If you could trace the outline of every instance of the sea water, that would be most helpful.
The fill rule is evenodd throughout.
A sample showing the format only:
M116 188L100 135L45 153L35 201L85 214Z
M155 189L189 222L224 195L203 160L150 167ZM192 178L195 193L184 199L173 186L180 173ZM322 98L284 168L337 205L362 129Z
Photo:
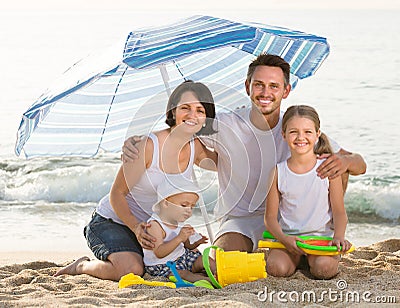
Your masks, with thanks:
M26 160L13 154L16 134L22 114L59 75L78 60L99 49L105 48L134 29L166 23L192 15L188 12L179 12L172 14L113 11L109 13L91 12L13 12L1 11L0 16L0 65L1 69L0 116L0 250L79 250L86 246L82 231L97 203L109 190L120 164L119 153L105 153L91 159L58 157ZM239 20L261 22L294 29L327 37L331 47L331 53L314 76L300 81L297 87L283 103L282 109L293 104L308 104L314 106L320 114L323 130L345 149L362 154L368 166L366 175L351 177L345 201L349 219L347 237L356 245L365 245L389 238L400 237L400 132L399 128L400 110L398 99L400 92L400 44L396 30L400 28L399 11L310 11L288 10L284 11L269 11L267 15L256 12L203 12L206 14ZM213 184L203 195L211 220L217 194L217 184ZM200 212L196 210L191 222L203 233L207 233ZM216 180L213 173L201 172L200 181Z

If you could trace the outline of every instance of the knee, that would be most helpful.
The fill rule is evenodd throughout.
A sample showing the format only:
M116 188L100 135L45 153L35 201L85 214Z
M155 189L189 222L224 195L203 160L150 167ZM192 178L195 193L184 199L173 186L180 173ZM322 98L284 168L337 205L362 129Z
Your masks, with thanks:
M294 273L296 269L294 266L280 262L272 262L267 260L267 263L266 270L269 275L277 277L288 277L294 274Z
M335 262L318 262L318 263L312 266L310 266L310 273L317 279L330 279L337 275L338 273L338 264Z
M128 273L134 273L134 274L139 276L143 276L145 272L144 270L144 266L141 264L133 264L129 266Z
M251 239L239 233L233 232L229 232L224 234L219 237L214 241L214 245L215 245L221 248L225 251L241 251L250 253L253 252L253 243Z
M140 264L130 264L116 269L117 273L118 278L119 277L118 281L122 277L130 273L132 273L139 276L143 276L145 272L144 270L144 266Z

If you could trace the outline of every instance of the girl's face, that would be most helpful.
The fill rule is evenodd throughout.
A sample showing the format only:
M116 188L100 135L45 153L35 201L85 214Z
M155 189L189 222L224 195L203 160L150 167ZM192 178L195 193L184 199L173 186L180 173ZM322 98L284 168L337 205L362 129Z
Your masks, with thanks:
M203 105L199 102L197 98L193 92L184 92L175 110L176 127L178 127L194 134L201 130L202 126L206 120L206 111Z
M195 206L199 198L197 194L190 192L180 193L169 197L165 200L162 207L162 211L161 215L165 216L170 223L174 223L183 222L192 216L192 210Z
M320 130L317 131L315 125L313 121L307 118L298 116L295 116L288 120L285 132L284 131L283 136L292 152L301 154L302 153L314 152L314 147L320 135Z

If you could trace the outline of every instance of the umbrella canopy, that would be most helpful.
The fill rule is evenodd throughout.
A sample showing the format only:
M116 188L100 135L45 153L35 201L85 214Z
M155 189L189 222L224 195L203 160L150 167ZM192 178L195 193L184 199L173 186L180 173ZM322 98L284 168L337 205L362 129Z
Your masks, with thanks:
M313 75L329 53L329 46L325 38L297 31L267 25L250 23L241 23L208 16L195 16L180 22L159 28L143 29L131 32L122 46L114 46L117 50L113 59L99 58L88 58L75 65L65 73L56 87L45 92L23 115L18 131L15 152L19 156L23 151L27 158L38 156L75 156L90 157L95 155L101 150L115 152L120 151L123 142L129 133L140 134L150 129L157 129L163 126L162 121L169 93L182 82L189 79L207 84L213 93L218 110L224 107L231 108L248 103L248 100L243 101L245 79L248 66L253 59L262 52L279 55L291 65L291 83L293 88L299 80Z

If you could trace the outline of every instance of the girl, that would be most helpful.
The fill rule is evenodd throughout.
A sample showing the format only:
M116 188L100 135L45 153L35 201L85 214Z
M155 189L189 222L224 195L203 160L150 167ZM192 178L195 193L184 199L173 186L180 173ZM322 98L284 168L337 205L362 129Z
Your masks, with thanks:
M351 244L344 238L347 221L347 215L345 210L341 177L337 177L331 180L318 178L316 170L323 161L317 156L326 153L332 153L328 139L320 130L320 121L317 113L312 107L302 105L289 107L282 118L282 134L290 149L291 157L287 160L280 163L276 166L272 186L268 194L264 221L267 229L275 238L285 245L286 249L271 249L267 259L267 273L273 276L289 276L294 273L304 252L296 245L296 241L301 241L298 235L312 235L333 236L332 245L336 245L339 251L341 245L344 252L351 248ZM339 256L326 256L306 255L312 276L321 279L330 279L338 273Z

